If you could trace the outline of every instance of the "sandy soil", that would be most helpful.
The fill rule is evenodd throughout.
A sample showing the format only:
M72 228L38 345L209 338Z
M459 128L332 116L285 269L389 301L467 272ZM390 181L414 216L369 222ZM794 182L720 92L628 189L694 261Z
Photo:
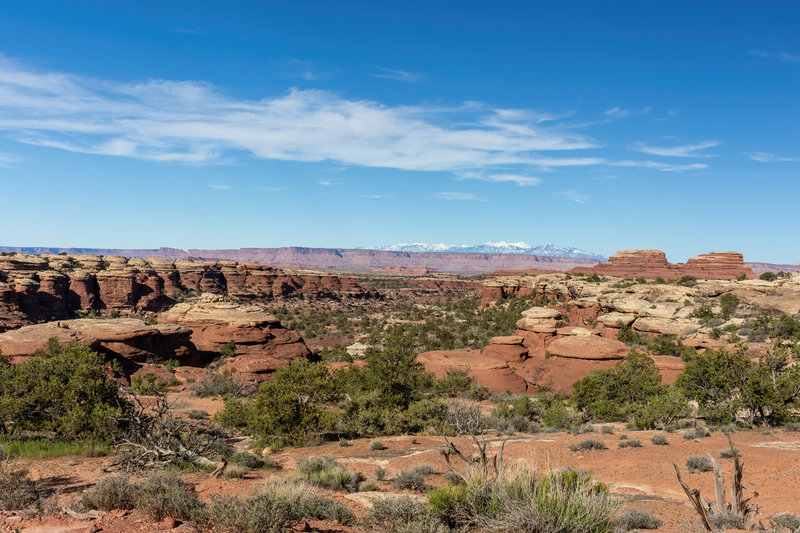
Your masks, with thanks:
M623 508L646 508L665 522L660 531L695 531L686 527L696 519L675 477L673 461L684 471L687 456L711 454L716 457L729 446L724 434L716 432L707 438L685 441L681 432L667 434L669 446L655 446L649 441L654 431L635 432L625 430L620 424L611 435L596 433L577 436L561 433L517 434L509 439L505 447L506 466L529 464L544 472L549 468L572 467L582 468L607 485L623 499ZM276 471L251 471L242 479L215 479L202 472L187 473L185 479L195 485L200 496L206 500L215 494L248 495L257 489L268 476L290 476L299 458L318 455L331 455L369 477L374 477L377 466L385 468L390 478L402 470L421 464L431 464L438 473L427 480L432 487L443 486L447 467L440 453L444 438L432 436L381 437L385 450L369 451L371 439L353 440L348 447L337 442L311 447L285 449L273 455L283 468ZM779 431L767 435L755 430L734 433L733 439L743 458L745 484L759 493L758 501L763 519L780 512L800 512L800 433ZM112 467L113 458L62 457L54 459L28 461L32 478L40 479L56 495L51 506L54 510L66 507L101 478L117 474ZM90 532L135 533L147 531L168 531L173 524L155 524L135 511L109 513L102 517L77 519L62 513L40 519L31 519L9 513L0 514L0 533L18 528L25 532ZM396 491L389 482L381 482L377 493L342 494L323 491L348 505L357 515L364 515L371 501ZM713 477L711 473L687 474L683 476L690 486L699 488L704 496L713 496ZM569 450L569 445L589 437L603 439L609 450L576 453ZM619 434L642 441L643 448L618 448ZM313 523L307 526L316 531L351 531L331 524ZM720 464L726 474L726 486L730 483L732 459L719 459ZM460 448L470 450L470 438L461 437L453 440ZM503 438L490 436L490 449L496 449ZM204 400L193 406L213 409L213 403ZM190 531L189 526L179 525L174 531Z

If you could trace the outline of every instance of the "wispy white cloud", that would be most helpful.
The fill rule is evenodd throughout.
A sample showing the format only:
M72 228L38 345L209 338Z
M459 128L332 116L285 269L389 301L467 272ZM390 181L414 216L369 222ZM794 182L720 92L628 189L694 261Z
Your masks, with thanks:
M762 50L751 50L749 53L750 55L760 57L777 59L781 61L788 62L800 62L800 55L783 52L775 53Z
M676 165L654 161L621 160L609 163L614 166L640 168L647 168L654 169L666 172L678 172L703 169L708 168L708 164L699 163L680 165Z
M394 195L372 194L358 194L357 197L369 199L385 199L392 198L395 196Z
M434 195L435 199L436 198L447 200L470 201L485 201L487 200L477 197L474 193L456 192L439 192Z
M707 140L695 144L667 147L652 146L641 142L634 143L632 147L634 150L651 155L677 157L712 157L711 155L698 153L699 151L718 146L722 143L716 140Z
M503 174L490 174L479 172L466 172L459 175L457 179L461 180L474 179L488 182L503 183L513 183L519 186L532 186L541 184L541 179L536 177L502 173Z
M463 178L528 186L539 184L539 179L529 174L563 167L622 166L674 171L702 169L708 165L672 165L656 161L616 161L585 153L605 145L582 132L587 126L563 122L571 113L549 113L526 109L495 108L476 101L450 107L387 105L376 101L350 99L330 91L293 89L287 93L258 100L238 99L225 95L206 82L193 81L146 80L141 82L121 83L57 72L37 72L0 55L0 131L24 143L74 152L197 165L227 163L242 152L263 159L303 162L331 162L339 165L389 168L413 171L447 171ZM640 144L639 150L654 155L699 157L695 152L720 142L710 141L686 147L658 148ZM320 185L334 185L327 178Z
M638 114L640 115L644 115L648 114L654 110L655 109L651 106L646 106L640 110Z
M412 83L416 83L422 81L424 75L401 70L387 68L378 66L373 66L373 68L380 72L367 74L372 77L389 79Z
M319 185L326 186L333 186L338 184L337 182L330 180L320 180L317 182Z
M0 56L0 131L14 133L22 142L77 152L162 161L201 164L216 163L234 151L246 151L259 158L294 161L331 161L349 165L416 170L462 171L513 165L542 166L600 164L599 158L560 158L540 155L544 151L572 151L596 147L600 144L585 135L549 122L547 117L515 110L497 109L473 102L454 108L415 106L390 106L367 100L354 100L326 91L292 89L288 94L256 100L232 99L203 82L155 80L125 84L59 73L36 73Z
M800 157L780 157L770 153L760 152L753 152L748 154L751 159L756 161L763 162L796 162L800 161Z
M582 204L592 197L589 195L583 194L578 191L574 189L569 190L559 191L554 191L558 194L564 197L573 202Z
M7 153L3 152L0 152L0 167L5 167L10 165L16 163L23 161L22 157Z
M628 115L630 112L629 110L625 110L618 106L613 107L603 112L605 115L614 118L622 118Z
M227 185L219 184L211 184L213 185L209 185L209 188L217 190L227 190L231 189L231 186Z

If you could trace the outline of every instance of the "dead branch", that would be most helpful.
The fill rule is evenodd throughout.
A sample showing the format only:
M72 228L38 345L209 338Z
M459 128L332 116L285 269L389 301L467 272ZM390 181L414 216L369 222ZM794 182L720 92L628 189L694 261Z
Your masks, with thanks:
M170 403L165 395L157 395L153 406L148 407L144 405L139 397L134 395L133 400L134 406L120 422L124 432L115 445L115 451L121 454L118 464L128 470L156 467L171 463L188 462L208 468L219 468L220 462L210 460L208 456L218 455L222 448L224 435L216 428L201 422L189 422L176 418L171 414L174 403Z
M468 456L459 449L448 437L444 437L446 442L446 447L440 452L443 456L448 467L453 473L461 478L465 481L469 481L476 471L482 475L488 480L493 480L498 478L502 474L503 468L503 459L504 448L506 443L510 437L506 437L502 442L499 448L498 453L493 455L487 454L486 450L488 443L485 437L478 439L476 435L472 435L473 442L476 453L472 455ZM463 471L456 468L451 460L455 457L459 459L466 464L466 470Z
M690 489L688 485L686 485L681 476L678 466L673 461L673 465L679 482L693 506L700 516L703 524L709 531L713 530L708 516L701 500L700 491L699 489Z
M759 495L755 491L752 497L744 498L743 491L746 487L742 486L743 464L740 460L738 451L728 433L727 437L734 460L734 468L730 504L726 503L726 498L723 472L714 458L709 455L714 472L715 502L705 499L705 506L702 501L699 489L691 489L684 482L677 465L673 463L678 480L689 500L699 515L704 526L709 530L713 530L713 516L725 513L731 513L741 517L743 525L752 527L760 507L752 501Z

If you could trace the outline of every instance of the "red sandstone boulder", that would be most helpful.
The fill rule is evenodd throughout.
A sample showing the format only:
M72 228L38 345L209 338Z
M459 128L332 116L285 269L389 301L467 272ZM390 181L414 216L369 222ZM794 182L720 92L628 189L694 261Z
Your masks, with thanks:
M547 352L552 356L572 359L595 360L619 360L623 359L629 350L628 346L619 341L594 335L589 336L570 336L559 338L555 340L547 346Z
M620 359L594 359L559 357L533 357L525 361L517 371L524 379L533 385L548 387L556 393L567 395L571 394L574 383L595 371L612 368L618 363ZM568 337L560 340L571 339L576 337Z
M32 355L36 350L46 347L48 339L53 337L63 343L75 341L108 354L122 357L131 361L143 362L149 359L177 359L184 363L190 362L195 352L194 347L189 340L191 330L187 328L168 324L150 325L138 319L119 318L117 319L79 319L51 322L27 326L0 334L0 350L6 355L16 357Z
M420 354L416 359L424 365L426 370L440 378L444 378L448 369L468 369L470 375L476 383L488 387L493 393L502 393L508 391L519 394L527 391L527 382L516 373L506 362L486 357L477 351L450 350L452 351L433 351Z

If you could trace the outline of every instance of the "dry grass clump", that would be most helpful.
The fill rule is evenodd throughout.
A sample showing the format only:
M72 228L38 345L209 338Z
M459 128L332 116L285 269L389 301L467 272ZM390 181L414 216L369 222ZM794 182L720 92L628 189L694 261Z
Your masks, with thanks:
M135 504L136 488L127 477L110 477L101 480L90 490L82 495L81 502L81 507L85 509L108 511L117 509L126 510L133 509Z
M649 511L642 509L631 509L619 516L615 521L615 527L616 531L625 532L633 530L650 529L657 529L663 524L663 520L653 516Z
M11 466L5 461L0 458L0 510L17 511L21 510L36 509L41 508L43 495L39 484L29 478L27 469L21 468L15 468Z
M628 448L626 447L635 448L641 448L642 446L642 442L638 439L630 439L622 441L618 442L618 447L621 448Z
M208 506L209 521L215 526L215 530L231 533L282 533L291 529L305 519L333 520L345 525L353 524L356 518L347 507L333 500L317 495L312 488L301 482L289 480L268 482L263 490L244 499L228 496L219 496L212 499Z
M365 525L386 533L450 533L451 529L441 521L432 507L407 496L387 498L374 502L365 521Z
M791 533L800 533L800 515L788 513L782 513L772 517L769 521L772 528L779 531L787 531Z
M734 450L733 448L726 448L728 449L721 450L719 454L719 457L725 459L729 459L733 458L735 454L739 454L740 453L738 449Z
M197 496L193 487L182 480L178 475L167 472L156 472L140 483L135 486L134 507L146 514L156 521L161 521L167 516L181 521L200 522L204 514L204 505Z
M175 474L167 472L156 472L137 484L131 484L126 477L113 477L102 480L82 497L81 502L83 508L107 511L115 509L138 509L157 522L167 517L183 521L198 523L204 519L205 513L204 504L197 496L193 487L185 482Z
M358 492L360 483L364 479L362 475L354 470L343 466L337 462L334 458L327 456L313 457L301 459L297 464L296 470L299 476L306 481L319 486L333 490L341 490L349 492Z
M665 435L661 434L657 434L652 436L650 440L654 445L658 445L662 446L669 445L669 443Z
M417 465L407 471L400 471L393 480L394 486L401 490L413 490L421 492L425 491L429 488L425 482L425 477L435 473L435 469L430 465Z
M691 456L686 459L686 466L689 473L700 472L708 472L713 470L712 462L708 457L700 455L694 455L696 456Z
M429 497L429 504L445 524L456 529L477 526L479 531L498 532L592 533L598 531L610 531L613 526L613 519L619 505L606 486L595 482L583 472L570 469L551 472L544 476L537 475L532 469L522 467L493 480L488 480L483 476L471 478L466 484L453 486L432 491Z
M589 439L585 439L577 443L570 445L570 450L574 452L580 451L595 450L607 450L607 447L604 442L598 439L591 438Z

